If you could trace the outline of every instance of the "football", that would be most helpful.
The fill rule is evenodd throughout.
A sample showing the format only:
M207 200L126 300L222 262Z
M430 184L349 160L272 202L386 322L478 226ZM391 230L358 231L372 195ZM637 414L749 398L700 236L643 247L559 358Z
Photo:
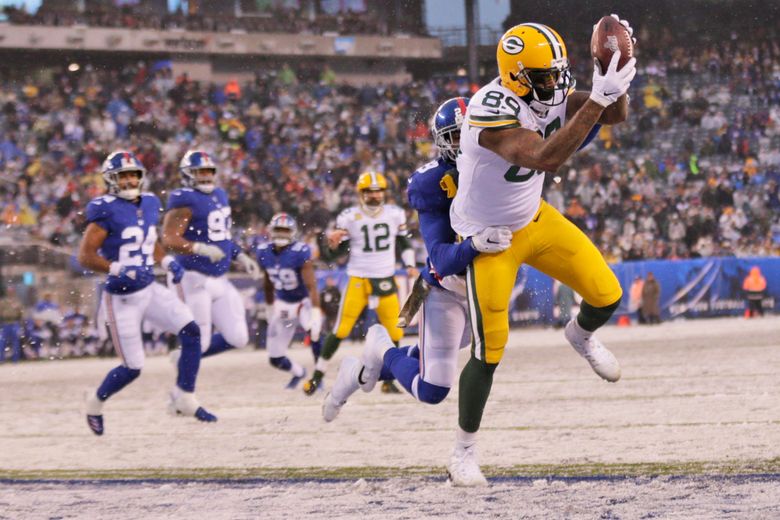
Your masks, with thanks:
M618 70L622 68L633 56L634 48L632 40L628 31L618 20L611 16L604 16L595 24L591 41L591 55L599 61L602 71L605 71L615 51L620 50L621 56L618 62Z

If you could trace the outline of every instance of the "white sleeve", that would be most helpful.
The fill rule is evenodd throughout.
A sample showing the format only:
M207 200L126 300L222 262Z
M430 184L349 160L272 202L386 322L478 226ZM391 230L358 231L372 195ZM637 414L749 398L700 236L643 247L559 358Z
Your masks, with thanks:
M337 217L335 225L336 229L340 229L344 230L349 231L349 223L351 219L349 217L350 213L350 209L346 209L341 212Z

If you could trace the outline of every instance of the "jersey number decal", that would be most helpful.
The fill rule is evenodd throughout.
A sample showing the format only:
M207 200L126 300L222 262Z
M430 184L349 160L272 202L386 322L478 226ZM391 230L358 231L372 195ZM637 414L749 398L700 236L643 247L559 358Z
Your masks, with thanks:
M532 178L534 175L544 173L537 170L530 170L526 175L518 175L521 167L513 165L505 172L504 177L508 182L516 183L525 182ZM539 134L545 139L546 139L561 127L561 123L560 118L555 118L545 129L544 135L540 131Z
M371 252L388 250L390 247L389 239L390 231L388 224L384 223L375 223L372 230L375 232L373 239L373 247L368 225L364 225L360 228L363 233L364 243L363 252Z
M142 227L137 226L131 226L125 228L120 235L123 240L133 240L119 247L119 263L123 265L132 266L140 266L144 265L151 266L155 263L153 255L157 236L156 227L149 227L145 237Z
M215 242L232 239L231 228L231 211L230 207L222 207L222 208L209 212L207 219L208 231L208 237L210 241Z
M275 290L281 290L290 291L296 289L298 286L298 279L295 270L290 268L269 268L267 272L274 286Z
M451 199L455 197L457 193L457 186L452 176L448 173L443 176L439 183L442 190L446 192L447 199Z

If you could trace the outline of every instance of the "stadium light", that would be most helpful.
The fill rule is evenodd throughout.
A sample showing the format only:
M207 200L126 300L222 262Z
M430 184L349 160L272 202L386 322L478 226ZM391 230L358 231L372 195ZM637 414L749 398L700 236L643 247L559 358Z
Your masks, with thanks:
M80 66L78 63L74 62L68 65L68 71L72 72L76 72L80 70Z

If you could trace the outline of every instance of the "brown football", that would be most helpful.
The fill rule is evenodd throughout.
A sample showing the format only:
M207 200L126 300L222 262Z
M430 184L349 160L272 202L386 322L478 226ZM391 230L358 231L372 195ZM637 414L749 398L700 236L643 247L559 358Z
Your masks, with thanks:
M591 55L599 61L602 71L606 70L615 51L619 49L621 52L621 56L618 62L618 71L633 57L634 49L633 43L627 29L622 25L613 16L603 16L594 27L591 42Z

